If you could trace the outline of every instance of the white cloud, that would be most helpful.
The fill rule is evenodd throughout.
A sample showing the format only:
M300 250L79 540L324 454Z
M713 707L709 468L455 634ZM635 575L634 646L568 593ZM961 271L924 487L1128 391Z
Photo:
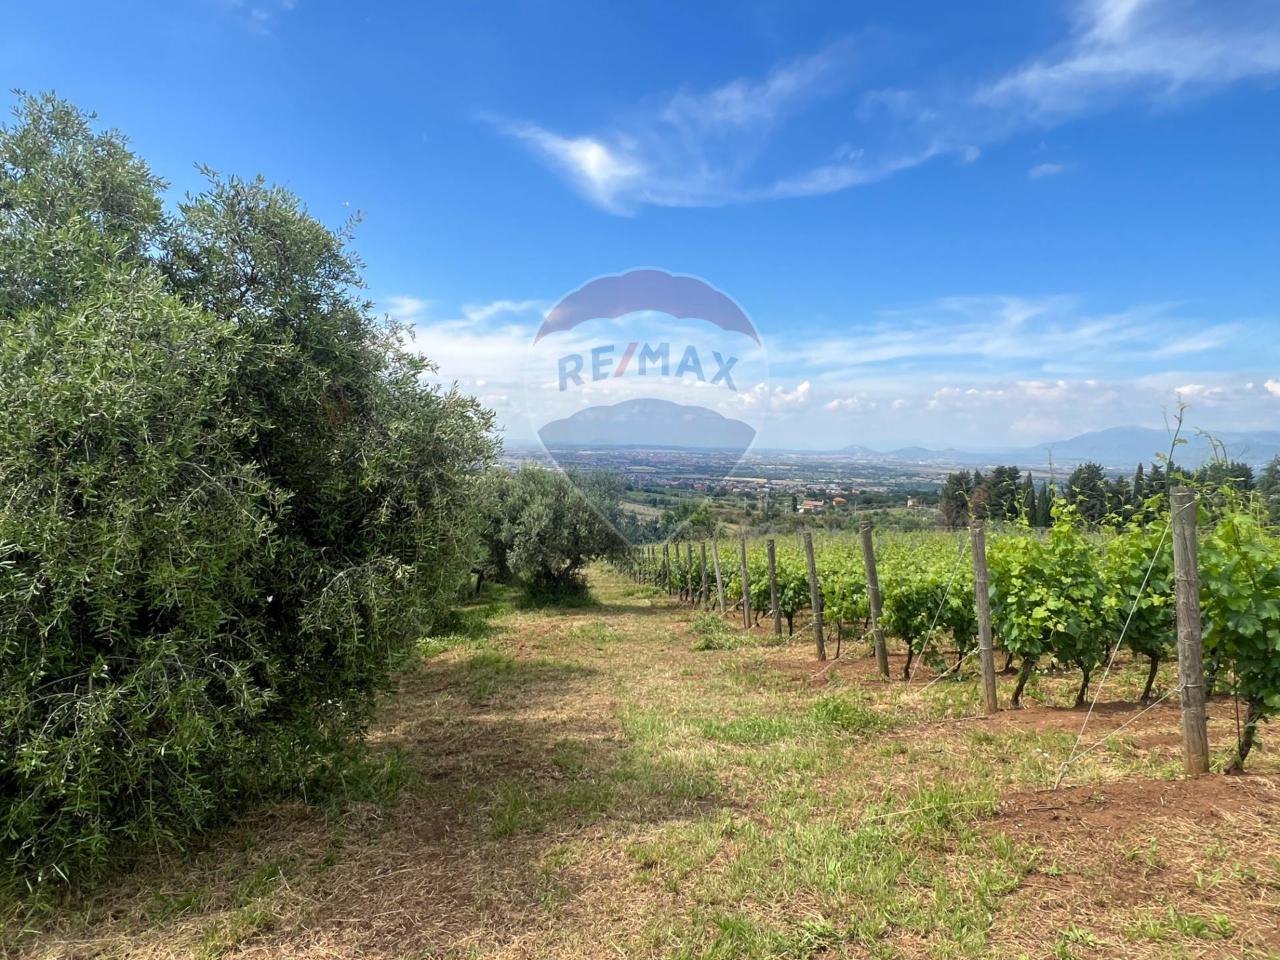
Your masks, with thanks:
M865 394L860 393L854 395L834 398L823 405L823 409L831 412L860 413L874 411L879 405L876 400Z
M718 401L721 412L763 425L767 445L837 447L850 442L885 448L918 442L935 447L992 448L1015 438L1020 446L1051 441L1093 429L1124 424L1160 426L1162 413L1187 400L1205 428L1254 429L1273 425L1280 381L1261 372L1275 369L1276 350L1255 336L1276 318L1253 318L1247 323L1211 324L1170 304L1137 305L1113 312L1088 311L1075 296L955 296L881 312L868 321L844 317L838 334L808 334L793 327L770 348L771 384L738 383L742 393ZM545 422L556 401L554 392L531 394L527 382L532 340L546 301L515 297L468 304L444 320L430 316L441 308L424 298L402 295L385 298L382 307L400 318L416 317L414 346L438 366L433 379L481 396L515 438L532 437L532 422ZM687 403L688 389L705 385L682 383L670 398ZM566 349L589 349L590 334L581 341L566 341Z
M624 144L609 145L591 136L565 137L531 123L505 126L506 133L524 141L563 175L586 199L607 211L617 213L627 212L629 196L638 186L642 186L648 170L640 160L628 154Z
M389 315L395 322L409 325L413 325L423 318L430 305L430 301L407 295L394 295L386 298L380 305L383 311Z
M736 395L735 402L748 409L782 413L799 411L807 407L811 399L812 385L810 381L804 380L797 384L791 391L780 385L774 386L771 390L765 383L759 383L749 390Z
M1137 305L1112 313L1085 312L1075 297L1057 295L1034 297L987 295L942 298L922 305L883 311L870 321L849 320L841 324L845 334L795 332L770 346L770 363L783 374L791 373L821 380L846 379L849 371L891 367L908 368L940 363L978 367L994 365L1028 379L1076 371L1140 370L1175 357L1186 359L1205 356L1235 344L1243 328L1236 324L1208 325L1195 315L1180 315L1172 304Z
M1032 166L1028 171L1028 178L1033 180L1056 175L1066 171L1066 165L1058 163L1046 162Z
M872 157L844 148L833 151L830 159L763 183L751 183L748 174L752 163L774 132L813 100L834 94L848 83L852 59L849 44L837 44L811 55L777 65L763 78L740 77L708 91L679 90L651 109L637 111L595 132L565 135L537 123L497 121L498 129L528 145L588 201L608 212L627 214L644 204L664 206L712 206L761 199L819 194L878 179L934 156L932 150ZM965 147L972 159L976 147Z
M681 91L674 95L660 113L661 119L672 126L686 130L707 130L715 132L731 129L750 129L770 126L797 103L820 93L824 86L839 78L846 52L842 46L835 46L813 55L779 65L762 80L739 78L703 94Z
M260 0L260 2L248 2L248 0L220 0L219 4L228 14L239 19L252 32L270 35L273 22L280 16L293 11L296 6L296 0Z
M1049 119L1098 109L1129 93L1153 95L1168 100L1190 93L1207 92L1241 80L1280 73L1280 21L1275 4L1266 0L1238 0L1230 3L1190 0L1084 0L1075 5L1073 35L1055 51L1009 73L980 91L977 100L986 104L1023 110L1038 118Z
M1236 378L1225 376L1215 383L1203 383L1185 384L1176 388L1175 392L1179 402L1184 402L1199 410L1210 408L1229 410L1242 409L1254 404L1257 394L1252 384L1240 385Z
M854 42L849 41L777 66L761 77L741 77L705 91L679 90L590 129L567 134L535 121L498 121L498 129L527 145L588 201L609 213L630 214L641 206L708 206L825 194L872 183L946 155L973 164L985 147L1024 130L1048 126L1136 98L1171 106L1191 95L1205 95L1237 82L1280 75L1280 7L1270 0L1076 0L1070 5L1071 27L1060 44L989 81L978 77L920 90L869 88L850 90L856 80ZM758 160L791 122L816 99L848 96L847 126L833 131L830 144L814 143L812 157L789 170L760 174ZM1043 161L1027 171L1032 180L1064 172L1066 165ZM789 142L813 144L812 133Z
M497 316L505 314L521 314L540 313L544 311L546 307L544 301L533 299L520 300L500 299L481 304L468 304L463 307L463 314L466 319L478 323L485 323Z

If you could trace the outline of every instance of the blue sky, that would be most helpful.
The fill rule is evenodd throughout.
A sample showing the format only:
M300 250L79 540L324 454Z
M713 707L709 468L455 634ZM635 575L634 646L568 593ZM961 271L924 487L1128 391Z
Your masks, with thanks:
M55 89L125 132L176 194L200 187L194 163L283 182L330 224L362 211L356 246L368 264L369 293L383 309L417 328L417 345L440 364L440 375L493 404L515 440L529 437L521 372L540 312L589 278L645 265L701 276L733 296L753 318L769 349L771 380L751 394L770 413L761 443L787 446L1035 444L1115 424L1159 425L1180 397L1191 404L1191 420L1210 429L1280 428L1280 6L1273 2L1192 3L1181 0L1069 0L1039 3L360 4L271 0L91 4L52 2L11 6L0 43L4 88Z

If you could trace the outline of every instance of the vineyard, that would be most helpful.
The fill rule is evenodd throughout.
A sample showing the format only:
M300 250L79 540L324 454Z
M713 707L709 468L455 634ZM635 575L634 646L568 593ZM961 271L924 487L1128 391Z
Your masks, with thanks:
M888 643L901 651L901 679L909 684L963 677L979 650L979 620L970 532L872 532L868 524L859 538L835 535L820 541L741 537L727 544L682 542L635 550L624 566L636 582L656 584L689 604L737 617L748 630L771 620L774 638L812 629L818 661L836 657L876 656L881 677L889 678ZM1080 683L1074 705L1084 707L1120 654L1150 664L1141 703L1154 705L1177 693L1177 686L1156 698L1155 684L1161 664L1176 659L1174 539L1167 519L1159 515L1160 502L1153 514L1118 531L1091 527L1065 506L1047 532L1009 523L982 534L993 650L1004 655L1002 672L1018 673L1009 706L1019 707L1026 685L1039 667L1075 670ZM1204 498L1199 511L1199 593L1206 695L1229 695L1246 708L1228 771L1240 772L1254 743L1259 723L1280 711L1280 538L1259 512L1228 493Z
M392 295L396 317L371 302L349 224L330 227L286 188L205 167L181 199L120 134L57 96L16 94L13 123L0 126L0 909L2 958L378 958L742 960L1034 957L1280 957L1280 759L1259 734L1280 709L1280 454L1255 486L1251 466L1219 458L1186 474L1172 459L1130 481L1083 462L1064 486L1013 466L941 476L950 462L863 462L851 446L793 467L789 456L745 479L722 447L671 449L611 451L576 463L505 445L519 392L453 367L476 328L512 363L510 314L529 313L532 342L576 314L504 299L437 324L430 300ZM586 137L568 140L521 127L516 139L562 146L621 183L643 168ZM707 104L736 103L756 88L736 82ZM1280 381L1260 378L1255 400L1280 399ZM927 509L897 483L926 484ZM852 415L849 396L821 408Z

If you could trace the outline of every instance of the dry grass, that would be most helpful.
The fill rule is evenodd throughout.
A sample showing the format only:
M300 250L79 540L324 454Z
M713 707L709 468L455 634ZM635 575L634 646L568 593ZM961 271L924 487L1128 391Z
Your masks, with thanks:
M366 777L342 803L267 809L182 858L154 858L108 886L41 916L15 953L24 957L499 958L1167 957L1280 956L1280 772L1271 751L1262 750L1249 777L1181 781L1177 709L1166 704L1137 717L1143 666L1122 663L1107 685L1083 743L1097 745L1072 766L1063 791L1048 791L1076 738L1084 713L1070 708L1074 678L1045 675L1030 689L1030 709L982 719L972 679L881 683L859 645L823 669L801 633L787 645L694 651L696 613L597 569L595 607L522 611L501 603L469 613L463 635L424 642L424 664L402 678L373 735ZM1216 702L1210 732L1221 758L1235 729L1232 703Z

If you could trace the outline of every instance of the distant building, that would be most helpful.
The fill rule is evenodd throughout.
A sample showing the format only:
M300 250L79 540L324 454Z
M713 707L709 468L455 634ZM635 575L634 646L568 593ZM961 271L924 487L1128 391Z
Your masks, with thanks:
M825 509L825 503L821 500L811 500L807 499L802 501L797 512L819 513Z
M847 499L840 496L838 496L833 498L832 502L835 507L844 507L847 503Z

